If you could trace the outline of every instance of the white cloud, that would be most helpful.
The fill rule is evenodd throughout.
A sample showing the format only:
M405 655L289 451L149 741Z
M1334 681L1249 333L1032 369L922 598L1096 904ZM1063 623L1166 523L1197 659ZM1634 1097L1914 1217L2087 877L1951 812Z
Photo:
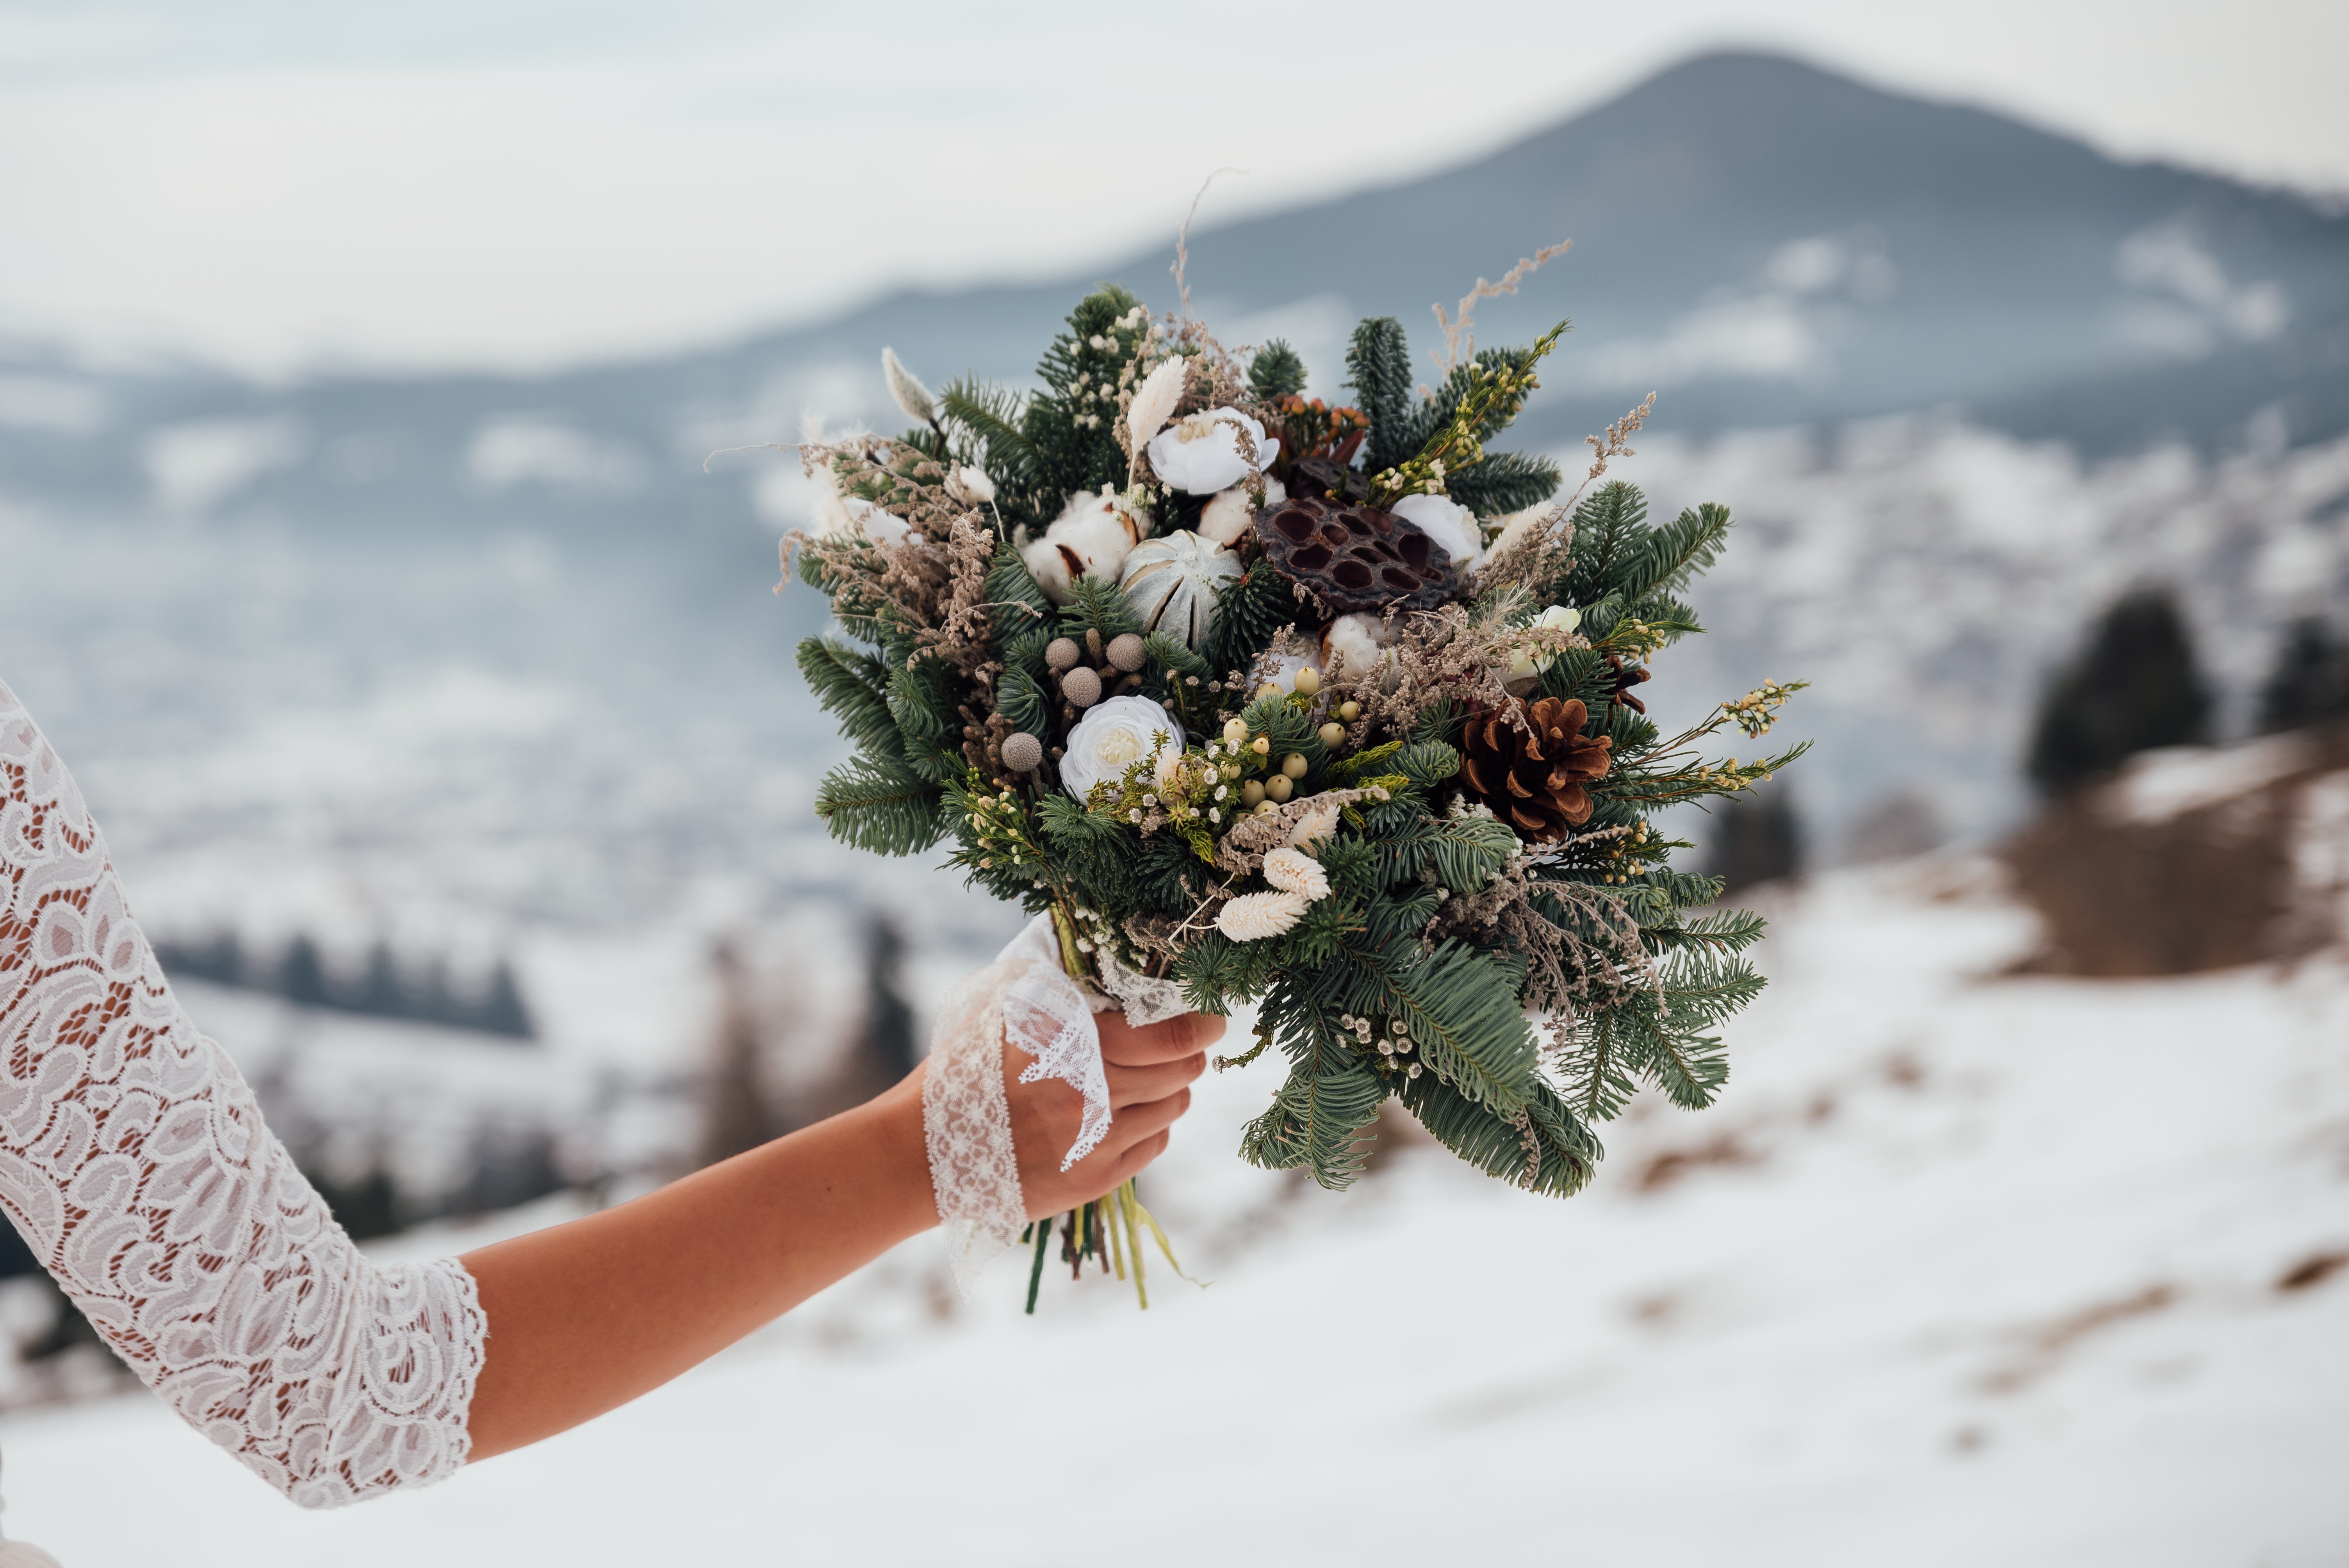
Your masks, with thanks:
M298 463L307 451L307 438L295 422L283 416L264 418L197 421L167 427L153 433L144 445L143 459L155 504L166 511L192 514L210 511L251 485L264 473Z
M2121 329L2126 339L2155 349L2170 341L2184 356L2198 357L2211 351L2211 326L2242 341L2265 341L2278 335L2290 320L2289 304L2281 284L2270 279L2236 285L2190 222L2174 221L2144 229L2124 240L2116 255L2116 271L2123 284L2180 301L2200 313L2196 323L2208 322L2198 335L2169 326L2147 329L2151 317L2141 312L2122 318Z
M641 487L647 478L643 458L628 444L592 436L554 420L533 415L509 415L485 421L476 431L465 457L466 478L483 490L500 490L528 483L538 483L581 494L625 493Z
M88 384L55 377L33 376L0 376L0 427L42 429L70 435L88 435L104 427L109 415L103 391Z

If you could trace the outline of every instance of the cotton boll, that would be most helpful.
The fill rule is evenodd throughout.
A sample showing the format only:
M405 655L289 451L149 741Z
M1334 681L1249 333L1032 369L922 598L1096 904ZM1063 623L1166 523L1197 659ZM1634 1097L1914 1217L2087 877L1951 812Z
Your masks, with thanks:
M1050 602L1056 605L1064 604L1070 597L1074 578L1083 575L1083 563L1073 552L1048 539L1038 539L1020 550L1021 560Z
M1201 536L1226 548L1235 547L1239 539L1252 531L1258 506L1255 499L1256 484L1247 480L1216 493L1203 509L1196 531ZM1278 480L1267 476L1261 480L1265 507L1276 506L1288 500L1285 488Z
M1320 645L1323 673L1340 680L1361 680L1380 670L1390 634L1384 616L1361 611L1339 617L1323 631Z
M1128 410L1129 451L1139 451L1161 432L1183 397L1189 359L1178 355L1164 361L1153 369L1137 388Z
M1279 440L1268 436L1260 421L1226 406L1185 417L1147 442L1150 465L1160 480L1176 490L1194 494L1213 494L1237 484L1270 467L1279 449ZM1256 457L1253 464L1243 455L1238 436L1245 430Z
M1490 554L1500 556L1515 549L1526 539L1544 531L1562 514L1564 509L1557 501L1551 500L1539 502L1505 516L1501 531L1490 547Z
M1468 509L1443 496L1423 494L1403 497L1389 509L1393 514L1413 523L1447 552L1455 569L1466 569L1484 552L1483 538L1475 516Z

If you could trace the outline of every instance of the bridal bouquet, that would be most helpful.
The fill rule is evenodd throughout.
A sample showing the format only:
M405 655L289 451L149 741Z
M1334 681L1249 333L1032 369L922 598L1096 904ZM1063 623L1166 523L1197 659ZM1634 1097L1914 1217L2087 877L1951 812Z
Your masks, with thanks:
M822 784L816 808L837 837L900 856L952 841L951 861L978 885L1039 917L992 973L952 1004L928 1083L932 1163L958 1262L1020 1239L1033 1245L1029 1305L1053 1236L1073 1271L1090 1257L1141 1280L1141 1233L1157 1230L1130 1188L1060 1220L1027 1224L1002 1120L1001 1038L1037 1058L1026 1072L1099 1084L1089 1009L1121 1005L1135 1021L1259 1003L1253 1046L1220 1069L1278 1051L1288 1075L1240 1141L1244 1159L1342 1188L1361 1171L1372 1123L1392 1099L1463 1160L1531 1191L1567 1196L1586 1184L1602 1150L1594 1131L1643 1083L1689 1109L1707 1105L1726 1076L1717 1026L1763 985L1740 954L1764 929L1750 912L1701 913L1718 884L1673 867L1661 809L1748 789L1800 752L1708 761L1697 748L1728 727L1762 737L1795 686L1768 683L1667 736L1640 700L1653 655L1700 627L1682 593L1723 544L1730 515L1710 504L1654 523L1633 486L1597 482L1654 400L1599 437L1582 492L1561 501L1558 467L1540 456L1487 449L1522 408L1565 323L1524 348L1476 348L1468 328L1478 288L1446 328L1433 387L1415 386L1402 325L1365 319L1349 346L1349 406L1306 397L1307 368L1285 343L1228 351L1185 312L1162 319L1115 286L1084 297L1044 353L1031 392L957 380L934 395L885 350L882 368L911 429L805 446L819 520L784 542L784 562L828 596L847 639L809 638L799 664L858 752ZM1099 1096L1073 1161L1108 1122Z

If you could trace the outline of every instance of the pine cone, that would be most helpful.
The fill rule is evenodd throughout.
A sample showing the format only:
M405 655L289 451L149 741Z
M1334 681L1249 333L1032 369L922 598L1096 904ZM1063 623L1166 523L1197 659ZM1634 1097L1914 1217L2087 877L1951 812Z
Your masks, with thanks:
M1467 790L1532 842L1556 842L1590 818L1595 808L1585 783L1605 776L1611 763L1611 738L1581 735L1588 715L1582 700L1545 697L1530 705L1514 698L1507 707L1482 711L1470 717L1464 738L1461 777Z
M1619 655L1609 655L1606 662L1610 674L1610 699L1644 715L1647 711L1643 700L1630 691L1631 686L1647 682L1651 677L1651 672L1644 667L1628 665Z
M1281 575L1305 588L1339 614L1398 604L1406 609L1426 609L1450 599L1458 584L1447 552L1411 521L1388 511L1308 498L1294 498L1259 511L1255 526L1268 557Z

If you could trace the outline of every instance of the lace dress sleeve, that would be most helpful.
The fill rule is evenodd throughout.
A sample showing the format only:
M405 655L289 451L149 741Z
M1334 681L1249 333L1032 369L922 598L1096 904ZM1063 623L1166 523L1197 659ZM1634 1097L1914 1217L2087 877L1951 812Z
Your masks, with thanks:
M378 1267L361 1255L263 1121L253 1094L223 1051L191 1026L128 909L101 839L70 777L16 696L0 684L0 1206L81 1311L135 1372L190 1423L304 1507L330 1507L451 1475L468 1457L467 1415L488 1332L471 1274L453 1258L413 1268Z

